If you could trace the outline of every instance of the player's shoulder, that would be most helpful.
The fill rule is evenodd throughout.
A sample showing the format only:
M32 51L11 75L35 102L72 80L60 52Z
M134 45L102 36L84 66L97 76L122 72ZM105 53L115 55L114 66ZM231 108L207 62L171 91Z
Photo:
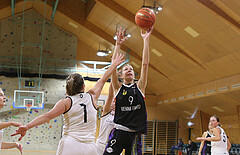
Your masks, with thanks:
M202 136L204 137L207 136L208 132L206 131L205 131Z

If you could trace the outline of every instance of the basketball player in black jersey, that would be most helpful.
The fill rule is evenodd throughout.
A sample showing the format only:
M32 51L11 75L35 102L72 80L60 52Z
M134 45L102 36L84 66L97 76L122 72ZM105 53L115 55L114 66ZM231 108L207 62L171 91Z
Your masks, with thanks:
M198 155L211 155L211 141L202 141L200 146ZM212 126L210 122L208 127L209 129L209 130L203 133L202 137L205 138L211 137L212 131Z
M144 45L143 49L142 62L141 73L140 78L137 83L134 83L134 73L133 69L131 65L126 65L122 68L122 72L123 84L118 83L117 70L113 72L112 76L112 80L114 91L116 95L115 98L116 102L114 122L116 124L115 129L113 133L113 137L109 140L105 150L104 155L119 155L125 148L125 155L133 155L141 154L138 151L138 141L141 134L145 134L147 130L147 117L145 103L144 98L145 90L147 83L147 79L149 60L149 42L150 34L152 33L153 27L146 31L146 33L140 32L143 39ZM122 44L126 39L126 37L124 37L125 31L120 28L117 32L117 38L114 52L113 59L119 50Z

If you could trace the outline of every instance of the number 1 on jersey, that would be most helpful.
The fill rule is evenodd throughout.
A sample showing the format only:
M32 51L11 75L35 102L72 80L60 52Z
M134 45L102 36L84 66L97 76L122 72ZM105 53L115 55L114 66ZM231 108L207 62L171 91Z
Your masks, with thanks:
M84 123L87 123L87 114L86 105L84 104L79 104L79 105L84 107Z

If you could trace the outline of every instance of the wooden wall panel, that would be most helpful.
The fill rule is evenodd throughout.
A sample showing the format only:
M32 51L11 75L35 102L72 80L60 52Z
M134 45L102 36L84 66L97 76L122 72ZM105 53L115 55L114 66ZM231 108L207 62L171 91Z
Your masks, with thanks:
M235 115L231 116L226 116L220 117L220 121L223 129L224 129L226 133L229 137L229 139L231 143L235 143L239 144L240 142L240 138L239 140L240 134L240 117L238 115Z
M201 120L198 120L202 123L200 123L201 127L200 125L201 129L201 133L206 132L204 131L208 131L209 120L211 116L212 115L207 114L207 113L200 111L199 110L200 115L199 119Z

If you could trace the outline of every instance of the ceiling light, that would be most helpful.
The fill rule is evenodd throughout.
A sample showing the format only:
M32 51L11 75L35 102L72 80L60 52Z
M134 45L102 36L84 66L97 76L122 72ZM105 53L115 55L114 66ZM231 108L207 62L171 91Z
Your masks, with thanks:
M193 125L195 124L190 121L188 123L188 125L189 127Z
M69 25L70 25L75 28L77 29L78 27L79 26L73 23L74 22L69 21Z
M114 36L113 35L114 40L117 40L117 35L116 34L118 29L122 28L123 31L125 29L124 37L128 36L126 37L129 38L131 37L131 34L127 32L127 28L125 28L125 26L118 24L116 24L116 30Z
M129 38L131 37L131 34L128 34L124 36L128 36L126 37ZM116 35L113 37L115 41L116 39L117 41L117 36Z
M108 56L110 52L111 53L113 51L109 50L106 48L106 50L101 50L100 46L100 42L99 44L99 48L97 54L99 56L103 57L104 56Z
M108 52L104 51L99 51L98 50L97 55L103 57L104 56L108 56Z
M224 110L216 106L213 106L212 108L220 112L224 112Z
M159 11L163 10L162 9L162 7L160 6L156 9Z
M131 61L131 64L135 66L136 68L140 68L140 66L136 63L133 61Z
M155 49L153 48L151 51L159 57L163 55Z
M193 37L196 37L200 35L199 33L194 30L189 26L184 29L184 30Z
M145 0L143 2L142 8L148 8L152 10L155 14L158 14L158 11L161 11L163 9L161 5L155 1L154 2L153 4L149 5L145 5Z

